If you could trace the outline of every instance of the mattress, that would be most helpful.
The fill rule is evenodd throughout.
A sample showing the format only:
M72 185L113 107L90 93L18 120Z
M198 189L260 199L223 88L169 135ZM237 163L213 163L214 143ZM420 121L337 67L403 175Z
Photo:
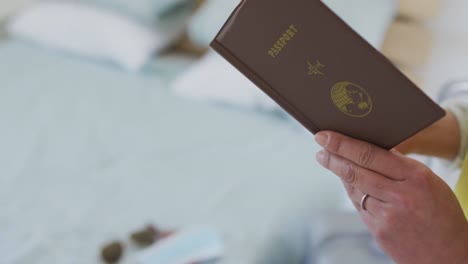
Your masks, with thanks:
M98 250L102 244L113 239L128 239L128 233L147 223L154 223L165 228L209 227L218 230L225 244L226 254L219 262L223 264L254 263L300 263L304 255L304 237L307 219L323 210L339 208L344 192L337 178L324 170L315 162L314 155L319 149L310 134L286 119L274 115L219 106L194 103L174 97L167 90L167 83L190 62L172 57L159 59L141 74L126 73L108 65L87 61L30 46L18 40L10 40L0 44L0 263L50 264L55 263L99 263ZM134 263L134 254L127 254L121 263Z

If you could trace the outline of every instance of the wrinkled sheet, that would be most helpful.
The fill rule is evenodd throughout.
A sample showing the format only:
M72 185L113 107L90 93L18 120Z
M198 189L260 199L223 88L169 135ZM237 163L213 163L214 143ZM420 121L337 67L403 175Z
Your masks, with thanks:
M112 239L128 240L128 233L151 221L166 228L205 227L218 229L228 251L221 264L258 263L299 263L304 255L306 220L323 209L338 208L344 195L337 178L324 170L315 162L314 155L318 148L311 135L289 120L270 114L199 104L174 97L166 89L169 76L174 76L183 63L155 63L142 74L129 74L99 63L88 62L30 46L19 41L11 40L0 45L0 263L50 264L55 263L99 263L98 252L100 245ZM134 263L135 250L131 248L122 263Z

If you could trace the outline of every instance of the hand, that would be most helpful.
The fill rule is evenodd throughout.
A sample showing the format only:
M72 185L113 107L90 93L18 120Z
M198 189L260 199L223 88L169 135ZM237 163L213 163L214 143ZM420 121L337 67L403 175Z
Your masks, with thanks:
M461 263L468 263L468 223L454 194L448 186L426 166L395 151L387 151L367 143L363 142L332 132L322 132L316 135L316 141L325 148L317 154L317 160L325 167L340 177L347 190L349 196L360 213L363 220L383 250L399 264L413 264L417 263L432 264L448 263L452 264ZM360 207L360 201L364 194L369 194L369 198L364 203L365 210Z

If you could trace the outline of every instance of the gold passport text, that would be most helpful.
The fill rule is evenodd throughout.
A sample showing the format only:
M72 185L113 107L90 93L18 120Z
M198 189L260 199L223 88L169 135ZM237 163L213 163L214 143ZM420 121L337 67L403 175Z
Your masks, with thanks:
M281 36L273 45L269 50L268 53L273 59L276 59L279 55L293 38L295 37L298 32L298 29L294 26L296 25L292 25L288 27L288 28Z

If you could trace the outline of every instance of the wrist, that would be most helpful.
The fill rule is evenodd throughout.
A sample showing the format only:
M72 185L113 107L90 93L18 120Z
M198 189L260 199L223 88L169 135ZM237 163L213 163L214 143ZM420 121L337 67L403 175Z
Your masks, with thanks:
M424 136L421 131L420 133L410 138L402 143L396 147L396 151L397 150L403 154L420 154L424 151L424 147L422 137Z
M447 112L447 116L419 133L406 142L402 144L407 149L406 153L422 154L423 155L433 156L449 160L454 160L457 156L459 152L461 143L460 130L458 122L454 114L450 112Z

